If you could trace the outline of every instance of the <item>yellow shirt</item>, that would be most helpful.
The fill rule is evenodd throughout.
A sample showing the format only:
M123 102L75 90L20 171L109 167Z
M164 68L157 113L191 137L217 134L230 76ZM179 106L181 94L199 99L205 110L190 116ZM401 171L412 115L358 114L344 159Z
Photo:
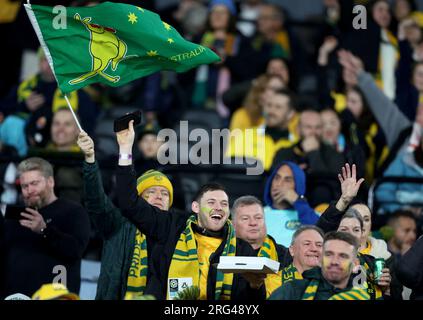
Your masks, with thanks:
M261 126L264 122L264 118L262 117L257 121L253 122L251 118L245 108L242 107L237 110L236 110L232 116L229 128L230 130L239 129L243 130L257 126Z
M240 129L238 133L233 132L232 138L228 141L228 145L226 153L226 157L245 157L258 159L263 164L264 170L269 170L272 164L274 156L279 149L284 148L289 148L299 141L297 135L291 132L288 138L285 138L275 141L269 136L265 134L264 127L260 128L256 128L241 131Z
M199 286L200 290L200 300L207 300L207 280L209 271L210 261L210 257L218 248L221 244L223 240L219 238L210 237L206 236L196 233L194 233L197 245L197 251L200 268Z

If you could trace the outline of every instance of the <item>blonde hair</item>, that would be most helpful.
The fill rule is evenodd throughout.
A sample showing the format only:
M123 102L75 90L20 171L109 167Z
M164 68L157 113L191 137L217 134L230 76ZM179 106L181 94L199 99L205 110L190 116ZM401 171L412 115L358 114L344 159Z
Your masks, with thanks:
M272 78L279 78L283 82L282 78L276 75L263 74L252 81L252 85L245 98L243 102L243 106L250 118L254 126L259 124L260 119L262 115L263 107L260 102L261 96L264 92L269 82Z
M41 158L37 157L31 157L20 162L17 168L18 176L20 176L24 173L30 171L39 171L46 178L53 177L54 173L52 165L47 161Z

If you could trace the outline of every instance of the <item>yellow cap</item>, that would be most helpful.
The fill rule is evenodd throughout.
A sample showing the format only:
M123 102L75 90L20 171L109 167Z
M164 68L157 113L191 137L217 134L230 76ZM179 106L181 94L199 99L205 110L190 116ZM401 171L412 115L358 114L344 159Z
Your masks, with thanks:
M162 173L158 171L152 170L148 170L142 175L137 179L137 187L138 195L140 195L147 189L154 186L161 186L165 188L169 191L169 207L171 207L173 200L173 187L170 181L167 176Z
M62 284L58 283L53 283L55 284L45 284L32 296L32 300L80 300L78 295L69 292L67 288Z

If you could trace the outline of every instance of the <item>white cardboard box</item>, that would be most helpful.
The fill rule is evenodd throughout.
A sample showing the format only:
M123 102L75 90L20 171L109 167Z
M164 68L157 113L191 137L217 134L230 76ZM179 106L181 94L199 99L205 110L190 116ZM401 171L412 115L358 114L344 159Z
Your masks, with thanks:
M279 271L280 263L277 261L268 258L262 257L240 256L221 256L218 264L217 265L217 269L225 273L245 273L250 272L254 273L275 274Z

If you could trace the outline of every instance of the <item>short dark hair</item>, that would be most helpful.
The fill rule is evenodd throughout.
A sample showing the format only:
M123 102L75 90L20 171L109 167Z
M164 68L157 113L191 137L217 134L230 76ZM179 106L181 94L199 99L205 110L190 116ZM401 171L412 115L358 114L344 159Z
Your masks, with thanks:
M235 217L235 212L239 207L248 206L256 204L263 208L263 204L262 203L257 197L250 195L246 195L238 198L234 201L232 208L232 219L236 218Z
M290 90L286 88L279 88L281 89L274 90L274 92L275 94L287 96L289 101L288 104L289 108L291 109L295 109L296 107L296 99L294 93Z
M295 241L301 233L302 233L308 230L313 230L317 232L323 239L324 237L324 232L318 227L314 225L302 225L295 231L292 237L291 244L292 245L293 245Z
M265 1L264 2L261 6L262 8L265 7L271 8L274 12L275 16L283 22L283 21L285 18L285 13L281 6L276 5L276 4Z
M370 0L367 4L368 10L372 13L374 8L376 4L380 2L384 2L388 4L390 9L390 12L392 12L391 6L390 5L389 0Z
M326 234L324 238L324 244L329 241L334 240L344 241L345 242L353 246L354 248L355 253L357 253L359 248L359 244L356 238L350 234L345 232L333 231L331 231Z
M364 222L363 219L357 209L352 208L348 208L346 212L341 219L341 221L347 218L354 219L358 220L360 225L361 230L363 230L364 226Z
M415 216L411 211L402 209L400 209L395 211L394 211L388 221L388 225L392 226L401 218L407 218L412 219L417 225L417 220Z
M197 192L194 198L194 201L200 202L201 199L204 194L209 191L213 191L220 190L225 192L226 193L224 186L219 183L215 182L211 182L211 183L204 184Z

